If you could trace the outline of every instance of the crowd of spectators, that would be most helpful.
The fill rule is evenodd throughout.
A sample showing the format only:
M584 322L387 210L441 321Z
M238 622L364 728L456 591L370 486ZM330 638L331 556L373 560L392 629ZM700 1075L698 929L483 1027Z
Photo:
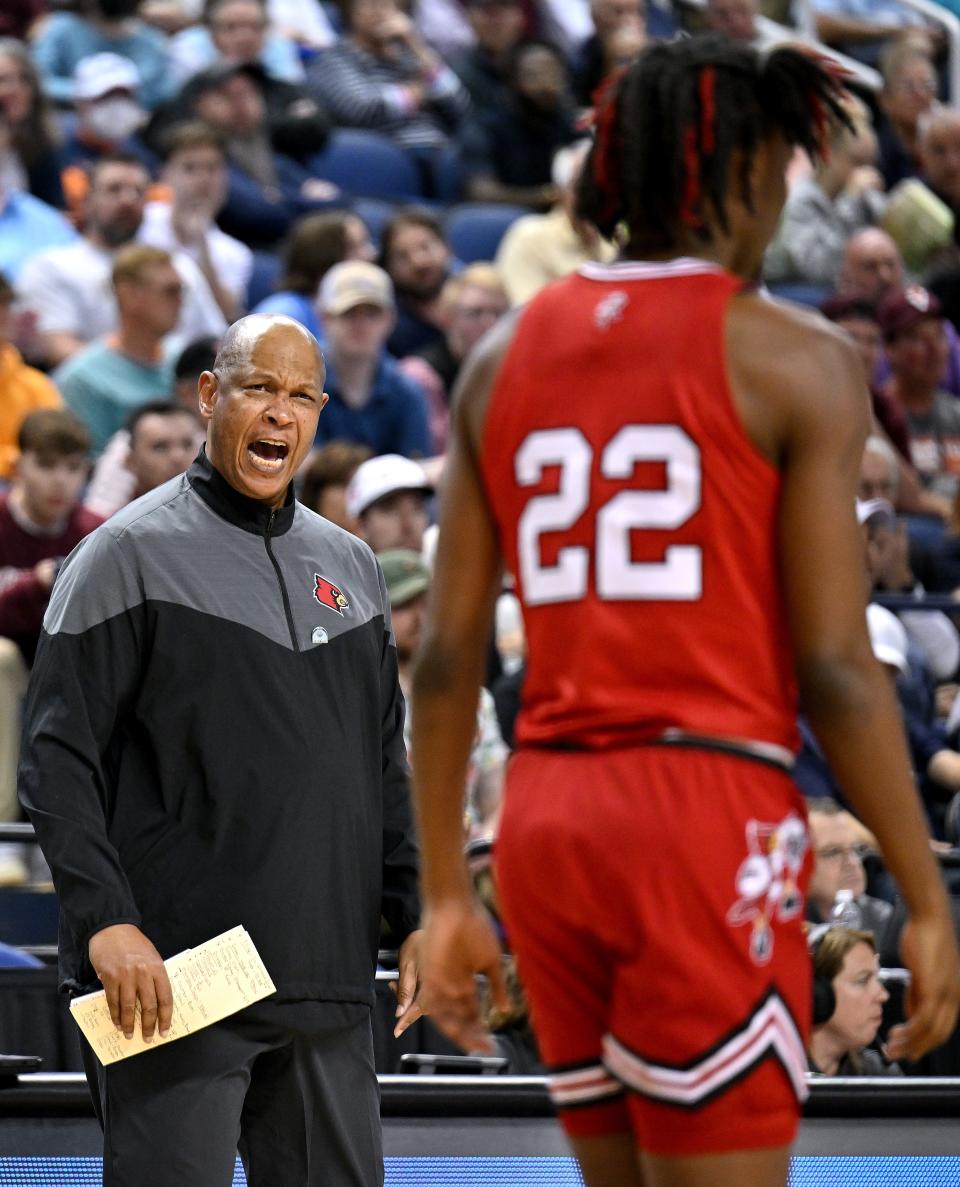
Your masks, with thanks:
M185 468L201 442L195 387L227 325L246 312L286 314L305 325L324 345L329 401L299 487L303 502L381 553L394 616L402 680L407 680L430 582L435 488L442 470L452 391L468 353L493 324L549 282L618 251L574 213L573 193L589 142L592 108L607 79L650 39L702 28L764 48L793 37L790 5L769 0L527 0L25 0L0 10L0 484L0 793L0 820L18 817L13 788L20 700L49 590L63 555L96 523ZM921 792L936 837L949 844L960 819L960 637L952 614L902 606L960 592L960 117L945 90L945 44L938 26L895 0L811 0L818 34L825 44L881 71L880 90L854 82L845 125L831 128L829 156L814 168L799 154L791 166L789 196L762 278L772 292L818 307L858 344L870 390L875 424L862 462L864 585L873 598L902 597L894 612L871 608L875 652L897 686ZM813 799L810 922L828 921L838 889L855 891L867 933L881 946L895 891L879 872L869 892L860 854L872 845L848 810L811 730L801 719L800 788ZM523 633L515 598L507 591L500 602L471 770L465 839L495 832L502 776L523 676ZM481 252L464 249L447 233L451 209L474 203L503 216ZM868 940L828 961L826 976L841 979L848 956L873 967ZM0 884L27 875L18 849L0 846ZM373 185L368 171L374 157L391 163ZM840 1051L822 1036L815 1065Z

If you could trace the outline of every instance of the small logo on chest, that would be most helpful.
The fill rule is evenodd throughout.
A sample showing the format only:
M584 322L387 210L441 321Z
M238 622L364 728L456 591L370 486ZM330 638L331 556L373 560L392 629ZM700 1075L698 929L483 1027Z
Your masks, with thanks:
M335 585L327 579L318 574L314 574L315 581L314 596L318 603L327 607L342 616L350 604L348 599L339 587Z
M597 329L606 330L613 324L621 320L629 300L627 294L621 290L615 290L597 303L594 312L594 318Z

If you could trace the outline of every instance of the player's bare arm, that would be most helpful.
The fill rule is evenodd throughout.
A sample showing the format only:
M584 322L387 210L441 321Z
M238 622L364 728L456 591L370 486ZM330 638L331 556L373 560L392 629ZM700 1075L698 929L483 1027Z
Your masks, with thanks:
M876 837L907 902L911 918L902 948L913 975L910 1020L890 1033L890 1056L915 1059L945 1040L955 1025L960 991L960 962L943 884L928 845L928 835L914 786L899 710L891 684L872 653L866 627L862 537L854 512L861 453L869 427L869 405L861 364L852 346L828 326L756 296L736 301L727 326L733 388L744 422L759 448L782 469L781 558L802 703L846 795ZM764 343L762 351L746 349L748 341Z
M463 856L463 792L495 600L499 589L501 561L495 529L484 499L477 458L484 417L499 363L508 344L513 321L508 318L481 344L467 365L455 399L452 445L445 471L440 514L441 539L430 597L434 607L443 606L443 614L432 612L414 677L413 746L417 759L415 794L423 856L424 935L422 949L422 998L435 1023L465 1049L487 1048L489 1040L481 1024L474 974L488 975L498 1005L508 1004L500 975L500 945L482 907L476 902Z

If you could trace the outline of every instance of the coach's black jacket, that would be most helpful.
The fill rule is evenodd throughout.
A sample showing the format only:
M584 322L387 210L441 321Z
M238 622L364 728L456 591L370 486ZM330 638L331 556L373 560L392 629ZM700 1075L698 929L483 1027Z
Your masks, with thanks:
M274 512L234 491L202 453L187 473L133 503L87 537L69 557L56 581L31 679L19 780L20 795L54 875L61 906L60 972L70 990L97 985L86 955L90 935L112 923L137 923L165 958L241 923L248 929L278 989L278 998L371 1001L381 912L400 941L417 926L416 864L402 733L403 709L383 577L368 546L291 500Z

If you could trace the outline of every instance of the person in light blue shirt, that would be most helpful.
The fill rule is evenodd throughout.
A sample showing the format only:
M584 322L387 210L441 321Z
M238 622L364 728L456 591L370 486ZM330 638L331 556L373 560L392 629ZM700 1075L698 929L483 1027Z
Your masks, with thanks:
M206 0L203 16L204 24L190 27L175 35L170 42L170 53L175 80L180 85L200 71L220 62L257 62L270 78L295 84L303 83L304 71L296 45L287 38L268 31L268 17L264 0Z
M67 245L77 239L77 232L59 211L29 193L6 193L0 186L0 271L15 281L20 268L32 256L43 249Z
M100 453L112 436L123 426L134 409L147 402L168 398L173 390L173 370L169 360L148 363L128 356L102 340L88 346L56 370L52 376L68 407L78 415L90 429L94 453Z
M376 255L367 227L359 216L347 210L336 210L305 215L296 222L283 248L281 273L276 291L260 302L252 312L287 315L298 321L323 343L324 337L322 320L317 304L318 288L324 276L334 265L345 260L371 261Z
M883 49L910 27L920 30L928 27L921 16L896 0L811 0L818 39L869 66L878 67Z
M94 452L99 453L114 434L125 425L133 409L152 401L172 398L174 387L174 362L163 354L163 340L179 322L183 291L182 280L167 251L137 243L121 250L114 261L112 277L119 318L119 330L79 351L64 363L51 375L67 406L81 418L90 430Z
M173 92L174 84L170 70L167 38L163 34L135 19L139 0L84 0L84 15L57 11L45 20L33 44L33 56L42 76L45 94L58 103L69 104L74 100L74 71L80 61L95 54L109 52L130 59L137 67L141 82L138 100L150 111Z
M271 294L260 302L252 312L259 314L281 315L291 317L302 325L322 343L324 338L322 325L318 314L314 297L300 292L286 289Z

